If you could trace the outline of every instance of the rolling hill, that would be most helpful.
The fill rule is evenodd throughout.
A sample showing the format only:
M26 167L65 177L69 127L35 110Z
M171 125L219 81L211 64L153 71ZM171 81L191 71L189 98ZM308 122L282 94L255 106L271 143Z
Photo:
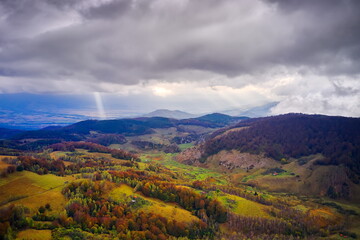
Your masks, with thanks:
M180 120L170 118L158 117L145 117L130 119L104 120L88 120L79 122L65 127L49 128L33 131L27 131L14 137L14 139L37 138L70 138L68 140L75 140L72 138L81 138L82 135L90 134L91 131L94 131L106 134L107 133L112 133L121 134L129 136L148 134L153 132L152 129L157 128L164 128L177 127L183 125L189 125L206 127L211 128L217 128L238 122L238 121L246 119L245 117L232 117L227 115L215 113L196 118Z
M202 144L187 150L178 157L179 161L202 166L224 169L228 171L236 172L243 176L243 181L262 187L270 185L270 189L275 190L274 186L286 186L277 190L320 195L352 199L358 198L360 177L360 118L334 117L318 115L288 114L278 116L245 120L236 125L216 131ZM281 181L270 183L266 176L270 174L280 175L285 174L280 169L284 169L288 175ZM264 175L265 169L274 169ZM251 180L247 181L246 176Z
M29 149L33 150L48 145L63 141L88 141L100 143L121 144L125 143L129 140L138 143L145 140L140 136L147 136L152 134L156 134L160 131L168 131L167 137L163 133L161 138L169 138L167 144L174 142L182 142L187 143L196 141L204 135L212 132L221 127L227 126L246 119L245 117L232 117L227 115L215 113L196 118L185 119L181 120L161 117L145 117L129 119L101 120L89 120L83 121L64 127L54 127L31 131L26 131L15 134L9 135L7 140L0 142L1 147L19 148L24 150ZM145 145L159 146L155 144L163 144L162 142L150 143L146 140ZM172 139L179 136L179 139ZM173 137L171 134L175 134Z
M7 139L19 134L25 131L21 130L13 129L4 128L0 128L0 139Z

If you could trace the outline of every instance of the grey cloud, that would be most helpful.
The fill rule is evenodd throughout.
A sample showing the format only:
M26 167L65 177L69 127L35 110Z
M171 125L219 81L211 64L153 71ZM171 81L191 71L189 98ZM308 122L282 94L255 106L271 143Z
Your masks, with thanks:
M336 95L325 96L313 94L303 96L299 95L289 96L285 99L280 102L277 106L272 109L272 114L281 114L291 112L298 112L310 114L316 114L337 115L355 117L359 117L360 109L358 102L360 101L360 97L358 95L342 96L334 96Z
M58 82L72 80L96 88L97 83L109 82L129 85L152 79L158 79L162 81L178 81L185 78L190 81L205 80L189 72L198 71L210 76L226 75L231 79L225 84L237 87L255 83L258 84L270 79L277 68L302 75L313 74L326 77L341 76L355 78L360 72L359 58L360 54L360 3L356 0L242 0L203 0L85 0L80 1L58 0L5 0L0 2L0 12L3 16L0 21L0 34L0 76L21 77L29 83L47 81L46 86L60 87ZM334 88L337 95L353 95L358 93L340 82ZM277 90L280 96L293 93L290 85ZM0 90L5 91L6 83L0 85Z
M96 18L105 19L112 19L117 18L121 16L127 12L125 11L129 11L131 7L131 1L123 0L118 0L120 1L115 1L102 5L98 7L94 7L87 10L83 11L83 15L87 18L92 19Z
M334 75L339 74L358 74L359 72L360 34L358 30L360 27L360 2L348 0L320 0L312 1L308 0L300 1L291 0L287 1L283 0L269 0L276 5L281 13L288 15L293 19L292 25L297 31L297 35L293 46L284 54L280 56L292 63L296 65L301 65L313 66L328 74Z
M282 98L281 99L280 103L272 109L272 114L279 114L291 112L298 112L314 114L340 115L357 117L360 116L360 83L358 78L342 77L323 77L307 75L297 79L284 86L275 87L271 90Z
M346 80L333 79L331 82L334 88L334 92L336 93L336 96L360 96L360 83L358 80L354 80L354 78L352 81ZM360 105L360 103L356 103L359 105Z

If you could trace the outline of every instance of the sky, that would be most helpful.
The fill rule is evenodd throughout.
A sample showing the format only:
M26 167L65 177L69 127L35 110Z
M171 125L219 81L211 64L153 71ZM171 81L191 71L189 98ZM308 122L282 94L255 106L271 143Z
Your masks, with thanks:
M0 106L11 108L11 100L25 96L35 101L39 98L59 99L50 106L54 110L80 113L90 111L102 118L117 115L150 111L160 108L177 109L193 113L203 113L236 109L243 110L273 102L280 102L270 110L272 115L294 112L360 117L360 1L354 0L145 0L0 0L0 7ZM37 102L35 109L47 108L46 99L44 104ZM82 96L87 100L85 105L78 98ZM21 106L12 111L21 112Z

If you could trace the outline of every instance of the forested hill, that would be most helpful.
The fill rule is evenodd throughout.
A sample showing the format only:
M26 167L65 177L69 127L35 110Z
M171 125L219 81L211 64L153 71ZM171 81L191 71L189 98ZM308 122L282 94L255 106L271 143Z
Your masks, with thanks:
M126 119L104 120L89 120L83 121L64 127L53 129L43 129L35 131L30 131L24 132L15 136L14 139L40 138L51 139L61 139L69 141L75 141L82 140L84 135L88 134L92 131L94 131L106 134L122 134L126 136L133 136L153 133L153 128L163 128L178 127L182 125L190 125L211 128L217 128L226 126L230 124L234 124L241 120L248 119L245 117L234 117L222 114L210 114L202 117L181 120L159 117Z
M14 136L23 132L23 130L11 129L4 128L0 128L0 139L6 139Z
M313 154L320 153L327 158L318 164L345 164L357 173L360 173L360 118L335 117L319 115L289 114L277 116L246 120L229 129L219 131L213 134L211 138L204 143L203 150L204 154L207 156L217 153L222 150L226 150L237 149L244 152L256 153L256 154L264 152L267 156L278 160L291 157L297 158ZM242 129L238 131L234 130Z

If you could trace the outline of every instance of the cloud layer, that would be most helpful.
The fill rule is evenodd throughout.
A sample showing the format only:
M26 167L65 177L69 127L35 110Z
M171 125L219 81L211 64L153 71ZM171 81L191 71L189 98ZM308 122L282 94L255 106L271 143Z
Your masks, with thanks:
M2 0L0 4L0 32L5 34L0 34L0 92L55 92L110 92L120 94L131 94L152 91L154 95L172 98L173 103L185 97L176 91L188 87L188 98L194 97L197 92L210 93L217 88L217 97L238 91L246 96L256 91L252 104L275 100L281 102L272 112L279 113L290 111L360 116L359 98L360 50L360 2L356 0L222 0L206 0L202 1L188 0L59 0ZM234 101L241 100L235 97Z

